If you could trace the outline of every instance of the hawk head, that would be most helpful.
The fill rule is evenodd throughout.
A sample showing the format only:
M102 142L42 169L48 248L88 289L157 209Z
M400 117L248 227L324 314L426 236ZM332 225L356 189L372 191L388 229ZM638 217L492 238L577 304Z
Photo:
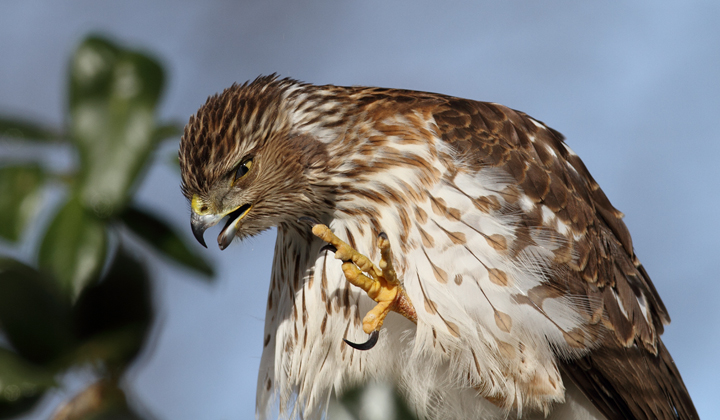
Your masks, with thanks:
M219 247L224 250L235 237L244 237L257 234L268 228L285 223L294 223L302 216L321 218L329 203L327 191L321 185L326 160L324 147L310 135L297 131L293 126L293 118L297 112L290 105L288 95L302 84L289 79L279 80L274 76L260 77L248 84L235 85L208 99L186 125L179 149L183 194L190 200L192 230L197 240L205 247L203 232L224 218L228 218L218 238Z

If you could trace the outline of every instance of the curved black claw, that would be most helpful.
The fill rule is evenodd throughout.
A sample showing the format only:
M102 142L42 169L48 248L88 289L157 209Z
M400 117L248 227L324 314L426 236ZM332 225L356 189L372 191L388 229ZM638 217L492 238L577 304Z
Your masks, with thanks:
M380 331L376 330L371 333L369 338L367 342L358 344L351 342L346 339L342 339L346 344L358 350L362 350L363 351L372 349L376 345L378 341L379 336L379 332Z
M298 217L298 222L301 222L309 224L310 226L314 226L321 223L317 221L317 220L311 217L307 216L303 216L299 218Z
M378 236L380 236L378 237L384 240L388 240L388 237L386 233L384 232L380 232Z
M327 244L321 248L319 252L328 251L335 253L337 252L337 248L331 244Z

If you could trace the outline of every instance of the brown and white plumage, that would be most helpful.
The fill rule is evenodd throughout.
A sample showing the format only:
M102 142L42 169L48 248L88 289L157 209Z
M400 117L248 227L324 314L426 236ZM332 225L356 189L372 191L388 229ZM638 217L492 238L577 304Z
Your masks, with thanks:
M270 76L229 88L209 100L187 124L180 148L184 193L192 202L195 235L227 215L231 216L218 240L223 249L234 236L245 237L277 225L278 234L268 300L263 354L258 378L257 415L265 419L276 398L285 417L319 418L332 394L369 380L395 380L422 418L504 418L509 414L524 417L636 419L698 418L690 397L660 336L670 316L634 252L630 236L617 211L558 132L522 113L500 105L429 93L364 87L315 86ZM364 341L361 319L374 302L344 279L339 263L298 217L311 216L328 225L339 237L376 262L379 258L374 239L385 231L394 250L396 271L417 312L417 325L394 313L386 319L378 345L370 351L353 350L341 340Z

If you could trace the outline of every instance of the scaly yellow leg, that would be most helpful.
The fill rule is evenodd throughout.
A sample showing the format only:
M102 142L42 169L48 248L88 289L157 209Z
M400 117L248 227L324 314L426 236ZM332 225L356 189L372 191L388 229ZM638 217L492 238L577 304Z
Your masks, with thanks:
M365 256L340 239L325 224L314 224L312 230L313 234L336 248L335 258L344 261L342 268L346 278L351 284L359 287L367 293L370 298L377 302L376 306L366 314L363 320L363 330L369 334L378 332L382 326L385 318L390 311L398 312L413 322L417 322L417 316L413 306L403 287L398 280L392 264L392 253L390 249L390 242L385 234L381 233L378 238L378 246L381 252L381 259L377 267ZM373 339L377 341L377 334Z

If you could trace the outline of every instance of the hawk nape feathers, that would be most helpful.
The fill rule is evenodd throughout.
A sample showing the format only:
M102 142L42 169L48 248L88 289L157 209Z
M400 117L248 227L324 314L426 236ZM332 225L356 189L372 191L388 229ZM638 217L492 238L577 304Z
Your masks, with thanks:
M282 417L311 419L323 416L331 396L366 381L381 380L395 382L419 417L424 419L529 418L579 419L690 419L698 417L678 370L659 336L671 318L636 254L620 211L614 208L577 155L564 142L561 134L523 113L500 105L430 93L366 87L317 86L271 76L231 87L209 99L189 121L181 141L182 191L191 202L193 234L204 245L203 231L228 217L217 241L222 250L236 237L243 238L276 226L277 238L265 319L265 329L257 392L257 416L266 419L277 403Z

